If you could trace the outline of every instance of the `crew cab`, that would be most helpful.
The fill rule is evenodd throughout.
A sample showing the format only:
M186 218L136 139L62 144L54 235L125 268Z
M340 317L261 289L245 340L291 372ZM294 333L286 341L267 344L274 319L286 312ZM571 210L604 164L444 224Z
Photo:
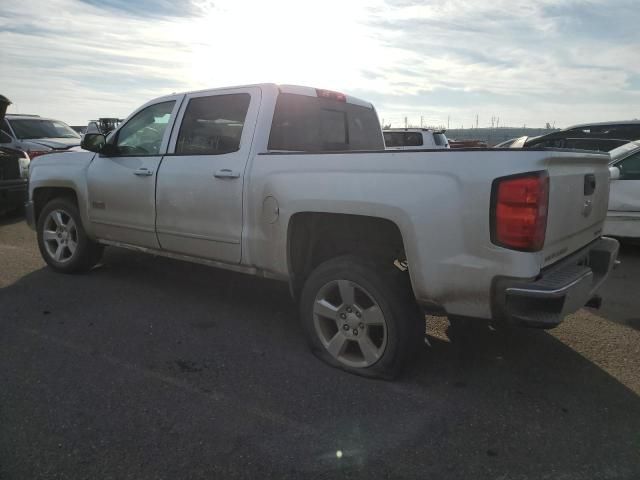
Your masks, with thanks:
M111 135L85 134L82 151L41 156L31 163L28 212L44 260L56 271L68 273L88 271L100 260L103 246L121 247L286 281L299 304L301 323L312 351L329 364L365 376L390 378L398 373L424 338L424 312L441 312L453 317L502 320L550 329L591 300L616 261L618 242L601 236L609 192L608 155L557 150L386 150L376 111L370 103L344 94L310 87L262 84L175 94L155 99L136 110Z

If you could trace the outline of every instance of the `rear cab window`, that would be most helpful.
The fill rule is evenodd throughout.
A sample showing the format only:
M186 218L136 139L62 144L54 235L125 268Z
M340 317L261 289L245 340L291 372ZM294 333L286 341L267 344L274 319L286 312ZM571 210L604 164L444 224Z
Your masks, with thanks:
M296 151L311 152L367 150L384 150L384 144L377 115L373 107L367 107L331 98L323 98L291 93L280 93L277 100L269 140L268 149L278 151Z
M74 138L79 139L80 135L63 122L56 120L24 118L26 119L10 119L11 126L17 138L25 140L28 139L51 138Z

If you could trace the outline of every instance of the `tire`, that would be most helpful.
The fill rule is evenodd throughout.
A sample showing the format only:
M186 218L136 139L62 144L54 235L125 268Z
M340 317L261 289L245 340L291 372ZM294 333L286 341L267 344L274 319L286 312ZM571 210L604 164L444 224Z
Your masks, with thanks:
M329 260L318 266L307 279L303 288L300 303L300 314L303 328L312 352L326 363L354 374L375 378L394 379L422 345L425 332L424 316L415 302L407 273L400 271L391 265L383 266L353 255L346 255Z
M74 202L66 198L55 198L48 202L40 213L37 223L37 237L39 249L44 260L55 271L63 273L78 273L88 271L98 263L103 253L103 247L90 239L84 230L78 209Z

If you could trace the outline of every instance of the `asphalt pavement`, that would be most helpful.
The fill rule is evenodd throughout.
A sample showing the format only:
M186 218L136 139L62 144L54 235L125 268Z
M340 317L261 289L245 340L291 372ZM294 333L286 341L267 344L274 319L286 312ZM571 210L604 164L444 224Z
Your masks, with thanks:
M640 479L640 247L624 246L621 266L602 290L605 302L601 311L582 310L552 331L517 329L497 331L480 322L458 337L451 334L446 318L428 319L428 342L405 376L393 382L367 380L327 367L308 352L286 284L117 249L107 249L103 264L87 275L60 275L46 268L37 250L34 234L20 218L0 218L0 480L12 479L387 478L461 479Z

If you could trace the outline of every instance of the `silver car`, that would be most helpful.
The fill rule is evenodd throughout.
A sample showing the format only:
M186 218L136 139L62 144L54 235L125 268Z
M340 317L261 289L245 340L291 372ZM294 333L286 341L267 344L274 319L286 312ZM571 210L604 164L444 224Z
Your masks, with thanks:
M610 151L610 174L611 178L609 208L604 229L606 234L626 238L640 238L640 141L634 141Z
M31 159L42 154L66 150L80 145L81 136L65 123L61 121L42 117L35 115L27 115L7 114L0 125L0 147L12 148L26 152Z

